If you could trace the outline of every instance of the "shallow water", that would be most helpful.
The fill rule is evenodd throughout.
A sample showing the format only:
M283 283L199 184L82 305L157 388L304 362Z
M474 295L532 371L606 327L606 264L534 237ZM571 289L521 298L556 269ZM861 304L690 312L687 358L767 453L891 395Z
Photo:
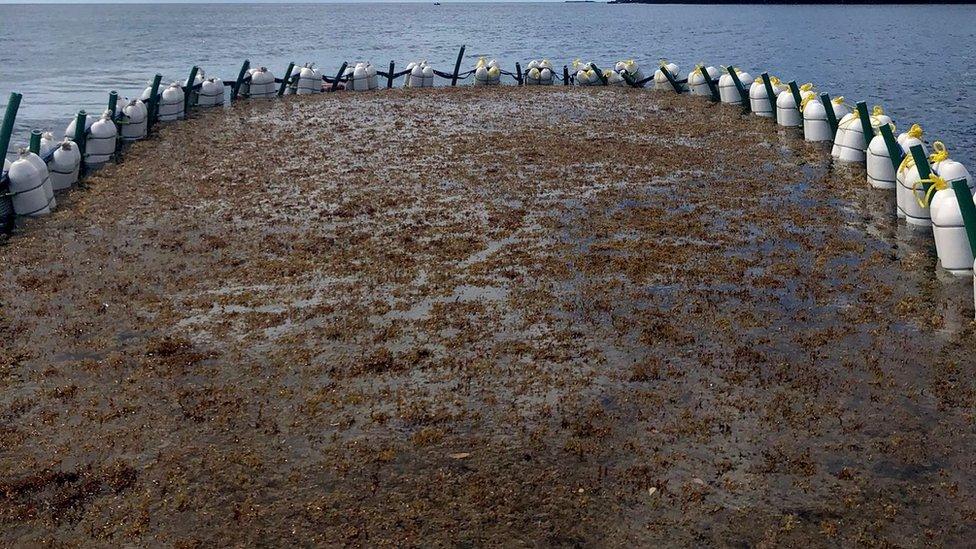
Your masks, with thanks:
M245 57L281 76L289 62L315 62L327 73L333 73L343 61L370 60L384 68L392 58L402 68L409 60L427 58L440 70L450 70L460 44L467 44L466 68L480 55L497 56L510 71L516 62L546 55L560 65L579 57L605 65L632 56L644 65L653 65L661 56L677 62L685 73L697 62L734 64L754 73L766 70L787 80L813 81L822 91L885 106L902 129L917 121L927 129L927 139L943 139L956 158L972 166L976 156L976 117L972 115L976 17L975 6L676 6L539 3L512 4L450 3L435 7L432 2L408 4L0 5L0 102L13 90L25 94L12 151L26 142L27 131L33 127L61 132L80 107L99 113L113 88L125 96L136 96L157 70L166 82L186 77L193 63L222 78L233 79ZM916 23L935 32L918 33Z

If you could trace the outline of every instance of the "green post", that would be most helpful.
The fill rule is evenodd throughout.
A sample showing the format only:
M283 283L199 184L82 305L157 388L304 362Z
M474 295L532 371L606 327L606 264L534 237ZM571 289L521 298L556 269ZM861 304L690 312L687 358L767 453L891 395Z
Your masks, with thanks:
M86 124L87 114L85 110L80 110L77 115L75 123L75 131L73 139L79 151L81 159L80 166L80 173L84 173L85 165L86 133Z
M727 71L738 91L743 109L748 113L751 109L750 100L748 90L746 90L733 66L727 66Z
M761 75L767 94L767 99L770 105L772 112L772 117L774 122L777 121L776 99L770 78L767 72L761 73Z
M279 97L283 96L286 88L288 84L291 77L291 74L295 66L294 62L290 62L287 68L283 77L277 93Z
M861 122L866 149L870 145L870 141L874 137L874 133L866 103L862 101L857 103L856 106L859 118Z
M826 116L832 135L836 134L838 127L838 121L830 98L827 93L821 93L820 99L825 111Z
M237 78L233 87L231 91L230 100L233 102L238 98L239 92L247 72L250 66L250 62L246 59L243 63L240 70Z
M37 129L32 129L30 134L29 147L29 152L39 155L40 151L41 135L42 137L41 131Z
M959 179L951 182L951 186L956 196L963 219L970 247L975 258L976 256L976 204L974 204L973 196L969 189L966 179Z
M793 97L795 101L796 107L800 114L802 119L802 109L801 107L802 99L799 88L795 80L789 82L789 88Z
M347 68L348 64L347 62L343 62L333 81L332 85L330 89L333 92L337 90L338 86L339 80L345 72L346 68Z
M394 78L395 64L393 60L390 61L389 69L387 87L390 90L393 86Z
M114 90L109 93L108 109L111 113L114 119L118 100L118 92Z
M604 76L603 71L591 61L590 65L591 69L596 73L604 86L608 85L608 80L606 76Z
M569 73L568 66L564 65L563 70L563 78L564 86L569 86L570 82L570 78Z
M459 51L456 61L453 73L452 79L451 86L456 86L458 78L460 67L466 47L465 45L462 45Z
M147 133L152 127L158 114L158 91L161 83L162 75L157 73L154 77L150 90L149 102L147 106Z
M711 99L714 103L720 101L720 98L718 90L715 84L712 80L707 70L704 66L699 66L699 72L703 77L710 90L711 95Z
M519 62L516 62L516 77L517 85L521 86L523 83L521 67Z
M188 117L191 100L193 92L193 88L196 76L199 70L199 66L193 66L191 70L184 89L184 118Z
M901 147L898 143L892 132L891 126L888 124L884 124L879 129L883 138L893 166L896 172L900 165L904 155Z
M8 101L0 132L0 152L5 158L9 145L16 117L22 98L21 93L11 92Z

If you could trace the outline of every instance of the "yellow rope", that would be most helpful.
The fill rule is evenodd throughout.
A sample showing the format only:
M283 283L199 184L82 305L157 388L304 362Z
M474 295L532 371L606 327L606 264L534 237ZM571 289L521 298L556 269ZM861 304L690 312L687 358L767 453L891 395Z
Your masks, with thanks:
M913 124L907 133L911 137L916 139L920 139L923 135L923 131L922 127L918 124Z
M942 178L934 173L928 178L919 180L914 183L912 190L916 200L921 208L927 208L931 204L931 200L935 193L939 191L948 189L950 185ZM920 200L917 190L923 183L931 184Z
M929 156L929 160L930 164L934 164L949 159L949 153L943 142L939 141L935 141L932 146L934 152Z

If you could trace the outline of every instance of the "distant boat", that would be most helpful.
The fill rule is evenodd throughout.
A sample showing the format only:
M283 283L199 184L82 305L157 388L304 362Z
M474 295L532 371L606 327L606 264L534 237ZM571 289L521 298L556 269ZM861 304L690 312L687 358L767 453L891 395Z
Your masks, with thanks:
M434 2L435 7L436 6L440 6L442 4L439 2Z

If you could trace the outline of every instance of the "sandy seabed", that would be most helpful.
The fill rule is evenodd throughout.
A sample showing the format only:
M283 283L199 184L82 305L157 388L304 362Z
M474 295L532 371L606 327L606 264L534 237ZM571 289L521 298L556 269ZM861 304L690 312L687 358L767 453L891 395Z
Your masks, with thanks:
M167 127L63 197L55 215L25 223L0 253L0 544L197 546L262 544L620 546L650 545L963 545L976 537L972 281L938 274L930 235L895 222L892 193L869 190L861 168L831 166L825 147L804 143L797 132L699 98L643 90L505 87L328 94L249 102Z

